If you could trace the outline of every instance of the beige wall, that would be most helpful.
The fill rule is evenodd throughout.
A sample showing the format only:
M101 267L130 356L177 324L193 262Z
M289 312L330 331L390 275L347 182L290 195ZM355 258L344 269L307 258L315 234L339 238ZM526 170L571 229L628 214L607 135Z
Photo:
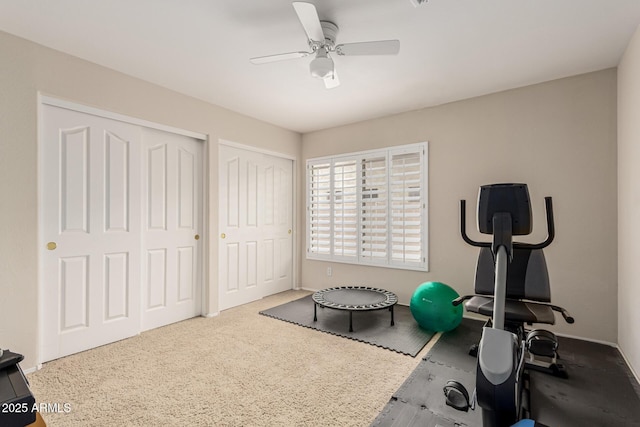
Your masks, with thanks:
M217 312L217 142L219 138L299 157L301 135L171 91L0 32L0 196L0 346L26 355L23 367L28 370L38 364L38 258L40 249L38 240L37 91L48 95L163 124L209 135L209 202L210 215L209 246L210 292L207 299L208 312Z
M415 287L424 281L442 281L452 286L461 294L471 294L477 249L465 245L459 236L458 201L463 198L469 201L468 223L475 224L475 202L479 185L498 182L524 182L529 185L534 211L534 240L542 240L545 236L543 196L553 196L557 232L555 242L545 251L552 282L552 301L569 309L576 319L575 325L567 325L561 319L553 329L562 333L615 343L617 336L616 307L617 303L616 114L616 69L601 71L430 108L303 135L303 160L312 157L429 140L429 256L430 272L426 273L306 260L302 260L301 285L306 288L316 289L343 284L364 284L383 287L395 291L403 304L408 302ZM326 268L331 265L333 277L326 277ZM304 208L300 207L300 218L304 218ZM476 232L473 237L483 239Z
M640 377L640 333L638 329L640 322L640 311L637 306L640 301L640 226L638 220L640 216L640 88L640 26L629 44L618 68L618 240L618 270L619 278L618 301L618 344L635 372L636 377Z

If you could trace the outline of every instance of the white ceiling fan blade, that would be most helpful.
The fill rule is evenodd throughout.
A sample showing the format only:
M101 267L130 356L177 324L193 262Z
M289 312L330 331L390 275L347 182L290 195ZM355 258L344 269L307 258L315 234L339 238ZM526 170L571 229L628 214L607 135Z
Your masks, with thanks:
M261 64L279 61L300 58L304 57L310 54L310 52L305 52L301 51L299 52L293 52L273 55L251 58L250 62L254 64Z
M305 31L309 40L319 42L323 42L325 38L317 12L316 8L313 4L305 2L293 2L293 6Z
M341 44L336 46L335 50L338 55L394 55L398 54L400 48L400 44L399 40L386 40L382 41L361 42Z
M340 83L336 72L334 67L334 70L332 74L333 75L328 76L323 79L324 81L325 86L327 89L331 89L336 87L340 85Z

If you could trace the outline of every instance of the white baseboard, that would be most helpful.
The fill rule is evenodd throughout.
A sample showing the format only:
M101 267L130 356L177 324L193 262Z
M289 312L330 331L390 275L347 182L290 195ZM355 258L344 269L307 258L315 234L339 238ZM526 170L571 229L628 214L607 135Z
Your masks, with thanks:
M463 318L473 320L484 321L485 323L488 318L485 316L478 315L474 313L470 313L465 310L463 314Z
M585 337L572 335L563 333L558 333L554 332L555 335L562 337L580 340L599 344L606 345L611 347L618 348L618 345L615 343L603 340L599 340Z
M574 339L606 345L611 347L618 348L618 345L615 343L607 341L594 339L590 338L563 333L551 331L557 336ZM474 313L470 313L466 312L462 317L473 320L486 321L488 318L485 316L477 315ZM529 327L524 328L528 330L537 329L545 329L544 326L546 326L541 324L539 328Z
M42 369L42 364L38 364L37 366L28 368L27 369L23 369L23 371L25 374L29 374L37 371L41 369Z
M627 366L632 374L635 378L638 383L640 384L640 376L633 368L629 360L622 349L619 345L616 345L616 347L622 356Z

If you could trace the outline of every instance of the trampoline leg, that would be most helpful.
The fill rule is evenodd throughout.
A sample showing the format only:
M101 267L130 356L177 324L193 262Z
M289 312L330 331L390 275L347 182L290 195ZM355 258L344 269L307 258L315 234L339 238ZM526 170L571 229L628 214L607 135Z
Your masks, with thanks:
M390 307L391 317L391 326L394 326L395 322L394 324L394 307L392 306Z
M314 322L317 321L317 305L314 301Z
M353 332L352 319L352 317L353 311L349 311L349 332Z

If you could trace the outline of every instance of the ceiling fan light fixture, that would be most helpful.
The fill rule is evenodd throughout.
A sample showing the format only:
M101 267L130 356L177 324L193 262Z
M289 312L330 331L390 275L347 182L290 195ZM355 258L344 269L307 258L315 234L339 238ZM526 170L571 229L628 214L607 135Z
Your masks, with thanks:
M324 47L319 49L316 57L310 63L310 72L312 76L318 78L323 79L332 75L334 71L334 65L333 60L329 57L325 48Z

